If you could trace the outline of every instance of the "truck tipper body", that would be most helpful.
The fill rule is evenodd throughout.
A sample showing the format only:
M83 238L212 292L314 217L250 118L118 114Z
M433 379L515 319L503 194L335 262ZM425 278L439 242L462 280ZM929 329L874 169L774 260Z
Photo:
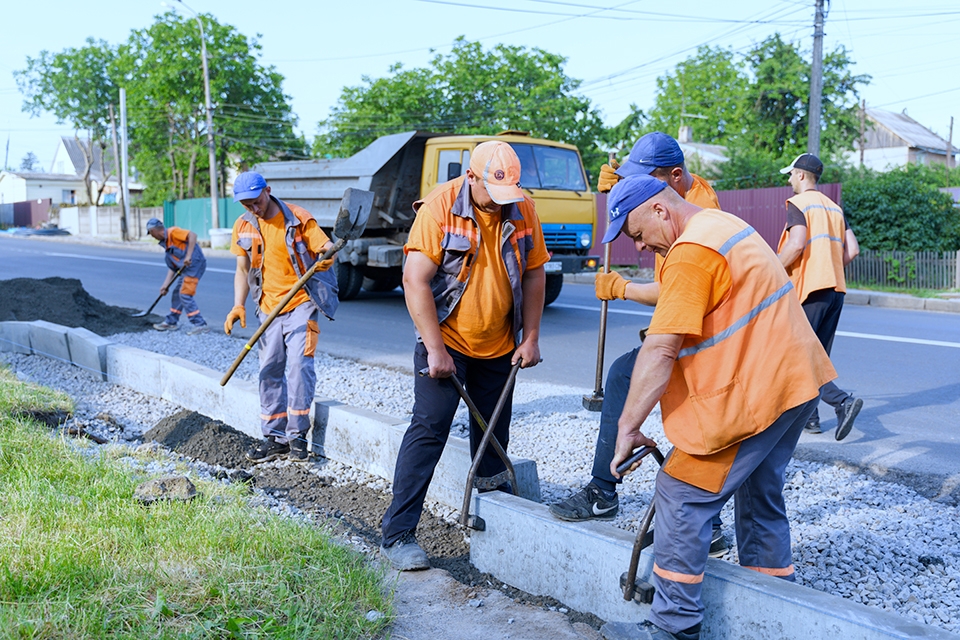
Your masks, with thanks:
M388 291L398 287L402 278L403 248L415 215L411 205L440 184L463 174L469 166L470 155L477 144L494 139L509 143L521 158L521 187L534 199L551 259L545 267L547 274L546 305L554 301L562 288L563 274L596 269L600 259L587 253L593 244L596 221L595 199L589 188L579 153L575 146L533 138L519 132L505 132L497 136L441 135L423 132L407 132L383 136L349 158L263 163L254 168L269 182L273 196L306 208L318 221L321 227L330 232L336 218L344 189L350 186L375 192L374 207L362 237L348 242L338 255L335 267L342 301L354 298L362 288L372 291Z

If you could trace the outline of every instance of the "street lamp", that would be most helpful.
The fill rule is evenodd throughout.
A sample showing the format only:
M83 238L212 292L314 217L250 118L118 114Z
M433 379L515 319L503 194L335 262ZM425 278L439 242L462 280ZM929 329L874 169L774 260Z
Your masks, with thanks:
M219 228L219 215L216 158L212 118L212 111L209 76L204 28L200 15L181 0L177 0L178 5L183 7L193 15L197 22L200 30L201 43L202 68L204 80L205 103L209 164L210 182L210 193L212 217L212 229ZM160 2L161 6L175 10L178 6L165 2Z

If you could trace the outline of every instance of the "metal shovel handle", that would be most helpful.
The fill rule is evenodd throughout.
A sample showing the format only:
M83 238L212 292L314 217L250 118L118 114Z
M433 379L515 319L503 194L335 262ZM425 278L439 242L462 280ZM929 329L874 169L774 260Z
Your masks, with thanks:
M154 308L164 296L166 294L161 293L150 306L148 309L140 313L135 314L134 317L144 317L150 314ZM177 270L168 287L173 285L173 284L181 274L185 267L185 265L181 265L181 267Z
M634 544L630 562L623 587L623 594L624 600L629 601L633 599L639 560L643 547L643 543L653 519L655 511L655 501L652 500L643 519ZM638 450L628 461L638 461L647 455L653 454L659 465L663 465L664 457L657 447L646 446Z

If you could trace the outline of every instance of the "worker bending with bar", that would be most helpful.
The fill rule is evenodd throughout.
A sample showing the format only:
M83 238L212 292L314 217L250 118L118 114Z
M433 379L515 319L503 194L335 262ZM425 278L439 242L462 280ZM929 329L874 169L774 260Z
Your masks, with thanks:
M699 640L703 612L701 590L711 537L711 522L731 495L736 501L736 535L741 566L794 581L789 528L782 493L785 469L803 428L818 402L820 387L837 375L809 324L777 256L753 228L733 215L692 205L654 176L638 175L622 179L610 192L611 223L603 242L613 241L621 231L634 240L638 250L651 250L664 257L656 310L636 361L618 431L611 473L639 447L656 445L640 431L644 421L659 401L666 436L674 446L656 478L653 582L656 592L648 621L629 629L631 638Z
M178 329L181 315L185 312L192 327L186 331L189 336L208 332L209 328L201 313L194 297L200 279L205 272L206 266L205 256L197 243L196 233L176 226L166 228L158 218L150 218L146 224L147 232L165 249L165 261L168 271L160 289L161 296L166 294L172 282L171 303L170 312L162 322L153 325L158 331L173 331ZM182 279L174 283L177 272L182 269Z

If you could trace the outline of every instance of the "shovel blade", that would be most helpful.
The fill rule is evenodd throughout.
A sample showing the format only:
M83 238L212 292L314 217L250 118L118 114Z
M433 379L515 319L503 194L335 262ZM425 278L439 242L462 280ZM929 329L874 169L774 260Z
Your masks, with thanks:
M344 193L337 218L334 225L333 233L337 239L352 240L361 236L364 230L373 206L374 192L365 190L352 188L347 188Z
M147 311L143 311L136 313L132 314L131 318L132 317L137 318L144 317L149 314L148 313Z

